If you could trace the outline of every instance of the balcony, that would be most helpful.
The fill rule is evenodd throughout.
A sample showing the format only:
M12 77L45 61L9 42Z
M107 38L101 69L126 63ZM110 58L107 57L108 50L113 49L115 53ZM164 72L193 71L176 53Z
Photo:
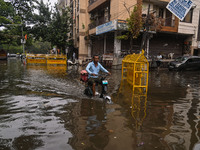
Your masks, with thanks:
M94 11L93 10L95 9L100 6L101 6L107 2L111 1L109 0L89 0L88 3L89 1L88 12Z
M159 17L159 18L154 17L150 17L150 18L148 22L148 23L150 26L150 31L163 32L173 32L177 33L178 32L178 28L179 22L178 18L175 17L174 19L170 18L163 18ZM146 18L143 18L143 22L146 22Z
M147 2L150 3L148 2L155 4L160 4L158 5L169 3L171 1L169 0L149 0L151 1L147 0L143 0L143 2Z
M88 25L89 29L90 30L97 27L98 26L103 24L107 22L107 20L106 22L104 17L100 18L98 20L92 21L90 21L92 22Z
M160 31L165 32L173 32L177 33L178 32L178 28L179 22L178 18L175 17L175 19L161 19L162 24L161 25Z
M91 5L98 0L89 0L89 5Z

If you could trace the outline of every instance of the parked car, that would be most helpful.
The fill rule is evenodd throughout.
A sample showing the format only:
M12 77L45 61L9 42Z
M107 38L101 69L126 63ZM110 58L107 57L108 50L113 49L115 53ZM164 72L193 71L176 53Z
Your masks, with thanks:
M175 61L170 62L168 67L170 71L171 70L175 70L179 71L184 70L200 70L200 57L196 56L181 56L183 57L179 57L175 59Z
M8 53L8 57L16 57L18 55L16 54L12 54Z

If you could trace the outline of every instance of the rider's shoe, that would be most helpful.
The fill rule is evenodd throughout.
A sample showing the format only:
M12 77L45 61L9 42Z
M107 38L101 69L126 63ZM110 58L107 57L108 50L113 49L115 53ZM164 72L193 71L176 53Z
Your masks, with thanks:
M101 94L99 92L95 92L95 96L99 96Z

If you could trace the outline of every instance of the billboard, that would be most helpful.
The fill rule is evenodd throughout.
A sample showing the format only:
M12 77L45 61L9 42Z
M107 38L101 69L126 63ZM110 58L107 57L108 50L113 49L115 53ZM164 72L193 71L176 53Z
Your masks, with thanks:
M182 21L185 17L193 5L193 1L191 0L172 0L168 3L167 8L170 12L171 12Z

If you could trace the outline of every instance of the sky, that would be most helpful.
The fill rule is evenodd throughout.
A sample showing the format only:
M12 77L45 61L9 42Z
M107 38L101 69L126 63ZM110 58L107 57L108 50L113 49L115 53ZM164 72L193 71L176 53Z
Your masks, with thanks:
M57 4L58 0L49 0L51 4L51 6L54 6L55 4L56 2ZM47 3L49 1L47 0L43 0L44 3Z
M57 1L59 0L49 0L51 4L50 7L52 7L53 11L54 9L55 3L59 2ZM45 4L48 3L48 0L43 0L43 1ZM38 14L38 11L37 10L33 11L37 14ZM39 0L38 0L36 1L41 1Z

